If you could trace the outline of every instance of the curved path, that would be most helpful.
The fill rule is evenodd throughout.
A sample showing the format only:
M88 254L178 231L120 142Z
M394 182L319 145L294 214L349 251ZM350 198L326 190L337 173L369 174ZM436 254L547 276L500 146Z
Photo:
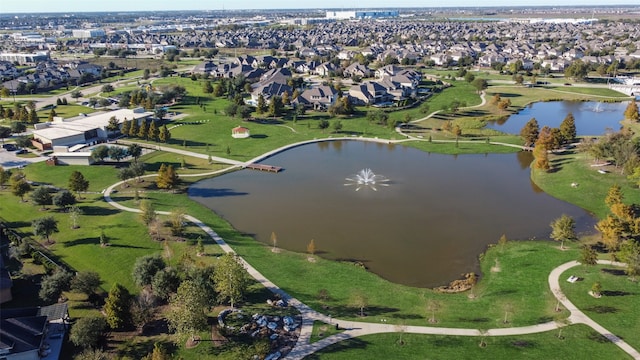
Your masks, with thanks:
M568 319L569 322L573 324L579 323L584 324L594 329L630 355L635 359L640 359L640 353L624 341L594 321L580 310L569 300L564 295L561 290L559 283L560 275L570 268L581 265L578 261L571 261L556 267L550 274L548 279L550 288L554 295L571 314ZM615 266L622 267L626 264L618 262L613 262L602 260L598 260L598 264L609 264Z
M279 295L300 312L302 319L301 331L295 346L285 358L290 359L301 359L323 348L347 339L370 334L397 332L460 336L510 336L544 332L566 326L566 324L553 321L529 326L508 328L501 328L485 330L475 329L420 326L403 326L391 324L383 324L333 319L329 316L316 311L287 293L269 280L243 258L239 258L250 275L269 290L274 293ZM591 327L636 359L640 359L640 353L625 342L592 320L566 299L559 286L559 276L568 269L580 264L573 260L556 268L549 275L549 285L553 294L570 312L569 323L581 323ZM347 140L375 141L385 143L400 142L377 139L354 138L331 138L311 140L288 145L264 154L244 163L225 159L234 166L220 170L206 173L180 175L186 177L191 177L221 174L237 167L242 167L248 164L265 159L277 153L293 147L320 141ZM331 324L336 322L344 332L326 338L314 343L310 343L314 320ZM227 253L236 253L211 227L191 215L185 215L185 219L199 227L204 231ZM121 181L108 187L103 194L105 201L115 208L125 211L139 213L139 209L126 207L116 202L111 198L111 194L116 187L125 182ZM179 151L190 156L190 152L168 148L175 152ZM157 211L158 214L169 215L171 212ZM623 266L623 263L614 263L615 266ZM155 173L143 177L155 177ZM600 260L599 263L609 263Z

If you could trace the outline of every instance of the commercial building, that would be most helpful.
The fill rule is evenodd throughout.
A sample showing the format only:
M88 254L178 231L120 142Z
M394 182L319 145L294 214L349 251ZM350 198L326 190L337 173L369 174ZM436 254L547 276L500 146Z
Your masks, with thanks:
M374 19L383 18L398 17L400 12L396 10L380 11L375 11L371 10L369 11L326 11L326 18L331 19L339 20L358 19Z
M53 122L40 124L36 124L36 130L33 130L34 140L42 145L43 149L48 149L58 146L65 146L69 147L79 144L91 144L101 142L107 140L109 133L107 127L111 118L117 119L120 124L126 120L131 120L136 119L138 123L151 117L154 112L147 112L142 108L134 109L121 109L113 111L99 113L95 115L83 116L65 120L57 116Z
M76 29L72 30L72 36L76 38L86 39L89 38L101 37L105 36L105 31L102 29Z
M37 52L35 53L0 53L0 61L8 61L12 63L17 63L22 65L29 64L35 64L39 62L49 60L49 52Z

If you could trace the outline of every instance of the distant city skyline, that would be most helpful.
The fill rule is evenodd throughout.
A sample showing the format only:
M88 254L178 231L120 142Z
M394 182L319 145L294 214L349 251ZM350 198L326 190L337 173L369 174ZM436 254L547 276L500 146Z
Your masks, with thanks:
M507 2L503 0L487 0L480 3L470 0L453 0L446 2L442 2L418 0L398 0L394 1L384 0L326 0L320 3L316 2L304 3L291 0L269 0L265 1L247 0L218 0L207 2L196 0L169 1L165 0L150 1L146 0L131 1L119 0L102 1L68 0L53 1L49 0L31 0L25 1L5 0L0 6L0 13L31 13L54 12L121 11L221 10L256 9L315 9L322 3L323 9L332 8L338 9L383 8L434 7L481 7L502 6L508 7L525 6L601 6L605 5L602 0L514 0ZM638 5L638 0L615 0L606 6L623 5Z

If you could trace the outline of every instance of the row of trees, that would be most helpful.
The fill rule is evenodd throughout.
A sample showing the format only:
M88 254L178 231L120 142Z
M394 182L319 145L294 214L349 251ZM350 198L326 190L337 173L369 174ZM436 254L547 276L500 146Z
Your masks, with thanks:
M146 120L140 121L136 119L130 120L125 119L122 124L120 131L122 134L132 138L139 138L145 140L151 140L156 142L161 141L159 142L167 143L171 138L171 133L167 128L166 124L159 127L155 120L147 121Z

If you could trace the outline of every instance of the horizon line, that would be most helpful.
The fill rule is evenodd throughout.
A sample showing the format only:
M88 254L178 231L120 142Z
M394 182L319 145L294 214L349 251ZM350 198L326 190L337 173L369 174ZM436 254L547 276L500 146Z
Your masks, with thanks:
M491 9L544 8L607 8L619 7L640 8L640 5L620 3L620 4L595 5L585 4L547 5L513 5L509 6L499 5L475 6L408 6L386 7L356 7L342 8L328 7L324 8L318 7L290 8L242 8L202 9L176 9L142 10L109 10L65 11L47 11L19 10L5 13L0 15L0 17L8 15L21 14L58 14L81 13L103 13L107 12L124 13L142 13L165 12L220 12L243 11L295 11L306 10L311 11L315 10L320 11L342 11L365 10L390 9L468 9Z

